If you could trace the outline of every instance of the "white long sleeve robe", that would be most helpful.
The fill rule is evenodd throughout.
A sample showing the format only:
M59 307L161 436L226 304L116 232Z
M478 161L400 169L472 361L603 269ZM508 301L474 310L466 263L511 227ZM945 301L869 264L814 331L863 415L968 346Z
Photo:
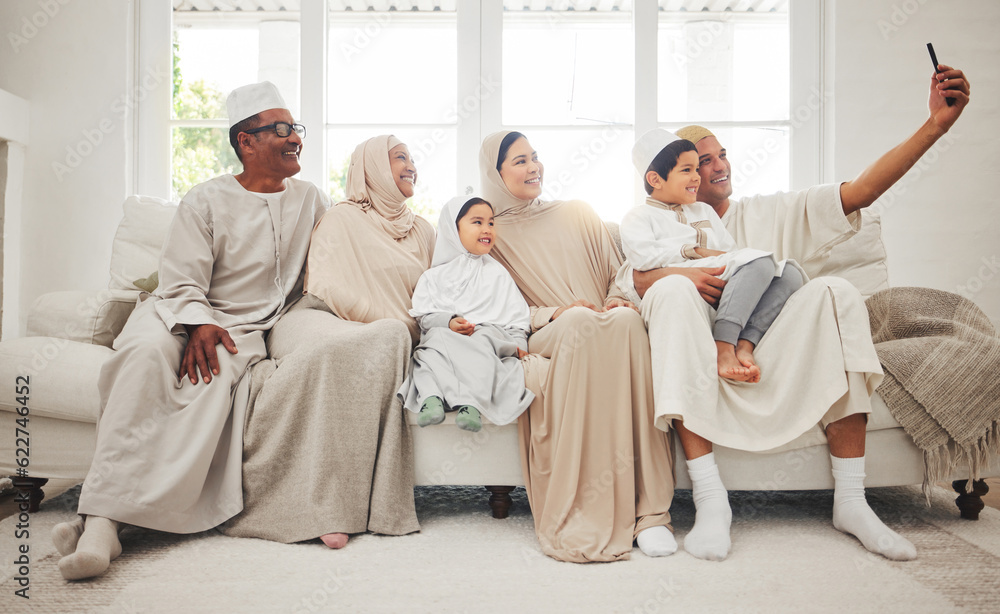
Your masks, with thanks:
M726 267L720 278L727 280L744 264L760 258L771 258L776 270L775 275L780 275L784 264L774 261L771 253L753 248L739 248L713 209L705 203L697 202L687 205L664 205L648 198L646 203L633 208L623 218L620 229L623 250L630 265L636 270L644 271L664 267ZM715 256L702 257L694 250L699 247L726 252Z
M632 282L632 268L627 265L620 270L616 281L629 299L639 304L650 338L657 426L666 430L674 418L683 419L687 428L719 445L743 450L760 451L817 444L825 440L821 426L852 414L870 411L869 398L883 377L871 340L867 313L860 293L845 280L827 277L812 280L792 296L755 351L755 358L762 371L760 383L750 384L718 379L715 349L711 333L712 310L684 277L670 276L655 282L640 302ZM740 247L748 246L773 252L776 258L795 258L807 273L819 272L833 247L853 236L861 224L858 215L844 216L837 185L823 185L799 192L751 197L732 202L722 221Z

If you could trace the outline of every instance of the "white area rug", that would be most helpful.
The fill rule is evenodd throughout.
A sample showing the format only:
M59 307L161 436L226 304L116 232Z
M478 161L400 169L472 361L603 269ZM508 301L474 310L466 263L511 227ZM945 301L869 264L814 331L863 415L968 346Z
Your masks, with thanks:
M507 520L493 520L486 504L487 493L479 488L417 488L417 509L423 531L404 537L355 536L343 551L330 551L318 541L291 545L227 537L211 531L185 537L130 527L122 536L124 552L107 574L91 582L68 583L61 579L56 564L59 558L47 536L53 524L73 517L78 489L43 503L41 511L30 516L30 541L15 539L16 517L0 522L0 612L584 612L654 613L659 612L1000 612L1000 511L987 508L978 522L960 520L952 493L938 489L928 509L918 488L869 489L869 501L882 518L917 545L919 560L897 564L867 553L856 540L833 529L831 521L832 492L734 492L733 554L723 563L702 562L682 551L664 559L649 559L635 549L630 561L587 565L558 562L540 554L523 490L514 491L515 507ZM30 601L16 597L15 548L30 543ZM690 491L679 491L673 508L675 529L680 542L694 523Z

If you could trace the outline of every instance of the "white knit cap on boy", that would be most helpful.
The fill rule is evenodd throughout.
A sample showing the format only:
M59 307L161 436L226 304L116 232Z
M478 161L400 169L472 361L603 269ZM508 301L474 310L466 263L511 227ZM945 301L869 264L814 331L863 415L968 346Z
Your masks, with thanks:
M246 85L234 89L227 98L227 109L230 128L237 123L264 111L272 109L288 109L286 104L276 86L268 80L264 82Z
M634 166L641 177L644 177L650 165L656 156L667 146L675 141L680 140L678 136L664 129L656 128L645 133L637 140L632 150L632 157Z

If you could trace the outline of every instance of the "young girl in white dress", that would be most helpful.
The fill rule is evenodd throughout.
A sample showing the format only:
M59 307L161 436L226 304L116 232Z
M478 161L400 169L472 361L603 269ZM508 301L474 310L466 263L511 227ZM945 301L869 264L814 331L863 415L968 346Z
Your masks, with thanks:
M718 353L718 374L724 378L752 383L760 381L760 370L753 358L753 350L776 318L788 297L803 285L807 277L793 260L776 262L772 253L749 248L739 249L712 207L696 200L700 179L697 171L699 160L694 144L662 129L655 129L645 134L634 146L633 157L637 169L645 169L644 183L648 196L645 203L628 211L621 224L622 247L633 269L641 271L665 267L726 267L721 278L727 281L719 302L713 327Z
M410 373L397 393L407 410L419 412L418 423L421 427L441 423L449 409L458 411L455 422L462 429L476 432L482 428L481 415L497 426L513 422L530 404L535 395L525 388L523 369L519 359L527 353L527 335L530 329L529 308L511 277L501 265L488 255L496 240L492 205L481 198L457 197L448 202L441 213L431 268L422 274L413 293L411 314L420 325L421 339L413 354Z

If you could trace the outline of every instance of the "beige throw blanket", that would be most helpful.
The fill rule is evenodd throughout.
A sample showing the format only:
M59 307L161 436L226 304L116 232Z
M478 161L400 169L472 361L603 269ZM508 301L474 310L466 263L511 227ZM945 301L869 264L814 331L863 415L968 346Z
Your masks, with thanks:
M885 378L877 390L893 414L924 454L925 466L923 488L928 497L930 485L949 476L959 464L968 464L971 480L978 479L980 473L1000 451L1000 338L986 315L972 302L956 294L925 288L894 288L875 293L867 302L874 345L885 372Z

